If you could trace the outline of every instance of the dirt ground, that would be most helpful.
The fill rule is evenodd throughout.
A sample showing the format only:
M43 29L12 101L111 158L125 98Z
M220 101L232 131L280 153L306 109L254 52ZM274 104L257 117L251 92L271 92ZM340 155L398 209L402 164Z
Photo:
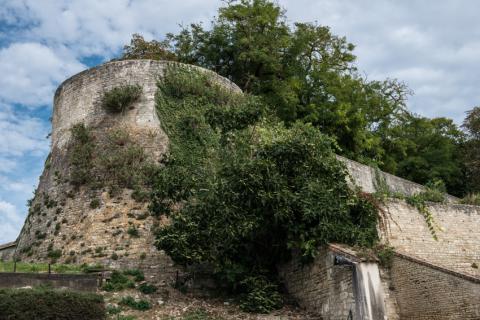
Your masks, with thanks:
M140 320L140 319L151 320L218 320L239 319L252 320L285 320L289 319L294 320L304 319L309 320L321 320L319 316L313 315L292 306L286 306L269 314L254 314L241 311L238 306L234 302L225 299L211 298L198 298L185 295L174 289L170 289L148 295L145 295L136 290L125 290L121 292L108 293L102 292L104 296L108 309L121 307L122 310L120 314L109 315L109 319ZM122 298L127 296L131 296L136 300L143 299L149 301L151 305L151 309L144 311L132 310L132 309L118 304Z

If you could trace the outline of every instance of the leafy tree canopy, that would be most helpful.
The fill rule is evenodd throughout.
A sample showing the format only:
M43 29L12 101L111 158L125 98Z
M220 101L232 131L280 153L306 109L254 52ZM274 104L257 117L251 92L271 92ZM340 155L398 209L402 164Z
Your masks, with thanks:
M465 166L454 154L461 153L463 142L460 131L455 124L446 119L427 119L411 115L406 108L406 101L411 92L403 83L393 79L370 81L358 72L355 63L354 46L343 37L335 36L328 27L313 23L287 23L285 12L280 6L270 0L228 0L209 27L194 23L175 34L167 34L165 41L146 41L138 35L134 35L131 45L125 47L123 58L147 58L175 60L208 68L232 80L246 92L261 97L268 106L288 127L299 121L312 124L334 139L339 147L337 152L349 158L366 163L375 163L382 169L420 183L440 178L445 180L449 192L459 194L465 191L466 185L459 186ZM442 146L436 151L426 144L429 139ZM451 134L444 132L449 129L453 130ZM419 137L424 132L428 137Z

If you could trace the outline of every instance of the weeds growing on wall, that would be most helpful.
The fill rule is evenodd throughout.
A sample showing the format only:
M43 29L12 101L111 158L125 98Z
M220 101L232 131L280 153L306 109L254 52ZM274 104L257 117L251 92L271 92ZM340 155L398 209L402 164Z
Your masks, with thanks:
M118 113L123 112L130 107L136 101L141 97L142 87L138 85L126 85L122 86L116 87L105 93L102 100L102 104L103 108L112 113Z
M460 200L460 203L465 204L480 206L480 193L470 193Z
M405 200L410 205L416 208L423 216L430 232L432 236L435 240L438 240L437 231L440 227L436 223L432 214L428 208L428 202L446 202L445 195L446 191L445 184L440 180L435 180L426 184L425 186L425 190L416 194L408 196L400 193L392 192L388 186L382 172L376 167L375 176L375 186L376 190L375 197L379 200L383 202L388 198L395 198Z
M69 157L70 169L69 179L70 183L77 187L84 185L88 186L94 189L106 188L113 195L123 188L128 188L134 190L135 195L145 193L145 188L149 177L153 171L153 166L148 159L143 149L132 140L129 133L122 129L112 129L104 136L98 136L83 124L78 124L73 126L71 130L72 138L70 148L71 152ZM92 199L91 207L95 208L100 204L97 199Z
M345 166L335 158L336 145L333 141L311 125L298 123L286 127L274 117L260 99L231 92L217 85L207 74L182 67L170 66L160 82L156 100L159 117L170 140L170 153L164 160L164 166L157 174L154 180L151 210L153 214L170 216L171 224L157 231L157 247L166 251L178 264L210 266L218 280L233 293L240 294L242 309L250 311L267 312L281 305L281 297L278 293L276 269L278 264L288 260L291 248L300 249L305 264L313 259L318 246L332 241L365 246L372 246L378 239L376 230L377 216L376 208L365 198L358 196L347 187Z

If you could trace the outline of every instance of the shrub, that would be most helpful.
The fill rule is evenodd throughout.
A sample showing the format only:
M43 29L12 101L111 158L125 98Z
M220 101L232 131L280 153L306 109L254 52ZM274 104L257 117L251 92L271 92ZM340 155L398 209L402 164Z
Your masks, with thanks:
M124 274L129 276L133 276L135 281L137 282L145 280L144 274L141 270L137 269L128 269L123 272Z
M114 260L118 260L118 254L114 252L113 254L112 252L111 259Z
M105 93L102 102L102 106L109 112L114 113L118 113L123 112L130 107L132 103L138 100L141 96L142 91L142 87L138 85L123 85L125 86L116 87L109 91Z
M106 315L103 297L99 295L88 293L82 293L64 290L53 290L42 288L37 288L33 289L0 289L0 319L30 320L31 319L54 320L99 319L105 319Z
M144 294L151 294L157 291L157 288L155 286L145 283L143 283L138 286L138 290Z
M100 207L100 200L96 198L92 200L91 201L89 205L89 206L91 209L95 209Z
M150 309L151 307L150 303L147 301L142 299L138 300L136 300L132 297L131 296L127 296L122 298L119 304L124 305L136 310L144 311Z
M379 263L380 265L385 267L390 268L392 264L395 252L393 247L386 245L380 245L375 248L377 259L378 257Z
M251 312L268 313L272 310L279 308L282 304L282 300L278 290L277 286L267 279L261 276L251 276L240 282L244 292L240 306L245 311Z
M49 251L47 255L49 258L56 259L60 258L62 255L62 251L59 249L55 249L57 250L53 250Z
M122 273L118 271L113 271L109 281L103 285L102 289L106 291L120 291L129 288L134 288L135 286L134 282L132 280Z
M134 226L132 226L128 228L127 233L132 237L139 237L139 233L138 229Z
M75 125L71 128L72 140L71 146L69 151L70 175L70 183L75 186L79 186L91 182L93 176L91 170L92 168L91 161L94 149L93 136L89 129L82 123L80 123Z

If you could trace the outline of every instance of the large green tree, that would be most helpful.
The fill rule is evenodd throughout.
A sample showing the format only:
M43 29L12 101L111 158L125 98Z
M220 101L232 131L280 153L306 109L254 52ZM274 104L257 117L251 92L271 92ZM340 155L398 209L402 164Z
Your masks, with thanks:
M147 41L135 34L130 45L125 47L123 58L134 58L175 59L181 62L198 65L212 70L232 80L246 92L261 97L288 127L298 121L310 123L332 137L339 147L338 152L350 158L366 163L374 163L384 170L421 183L436 179L444 179L450 192L460 195L465 189L462 183L463 166L456 155L462 142L460 130L448 118L430 119L413 116L407 111L406 103L410 90L398 80L369 81L356 70L355 63L354 46L343 37L335 36L328 27L312 23L288 23L284 11L280 6L270 0L232 0L219 9L218 15L207 29L202 24L193 24L184 28L177 34L168 34L165 41Z
M300 120L311 123L336 139L343 155L360 160L371 159L380 160L383 153L379 139L374 132L392 121L391 117L403 111L408 90L404 85L393 80L369 82L357 73L355 66L354 46L344 38L333 35L328 27L310 23L295 23L292 28L287 22L284 11L276 4L267 0L240 0L229 2L219 9L219 14L208 29L197 23L183 29L177 34L168 34L166 42L155 42L150 46L134 37L130 46L126 46L124 58L132 57L132 52L146 58L153 56L143 54L145 48L158 47L163 53L166 43L179 61L208 68L232 80L246 92L262 96L286 124Z
M464 150L468 191L473 192L480 192L480 107L477 106L468 112L463 124L463 128L467 131L468 140L465 144Z
M384 159L384 169L407 179L423 184L437 180L442 180L450 193L461 196L465 192L464 173L461 151L465 138L464 134L451 119L443 118L435 118L431 119L411 114L404 114L397 123L386 130L383 140L383 147L386 152Z

